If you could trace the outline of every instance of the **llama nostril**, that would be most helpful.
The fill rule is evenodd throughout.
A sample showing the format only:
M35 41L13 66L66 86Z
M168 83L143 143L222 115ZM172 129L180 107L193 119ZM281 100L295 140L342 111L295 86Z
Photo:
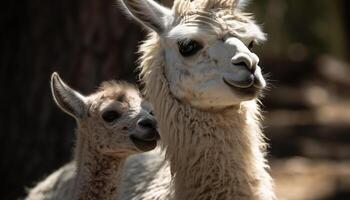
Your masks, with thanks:
M156 129L156 121L152 119L148 118L142 118L144 119L140 119L137 123L139 126L145 129Z
M160 138L159 134L157 130L157 123L155 119L156 118L142 118L137 121L137 126L139 127L137 132L131 134L133 135L131 135L135 140L135 138L141 141L145 142L150 141L154 141L159 139Z
M256 69L256 64L254 64L252 60L248 57L248 55L243 54L239 54L234 57L233 57L231 61L233 65L239 66L243 66L247 69L248 69L249 72L254 73Z
M234 63L234 65L246 66L248 68L247 64L244 62L240 62L238 63Z

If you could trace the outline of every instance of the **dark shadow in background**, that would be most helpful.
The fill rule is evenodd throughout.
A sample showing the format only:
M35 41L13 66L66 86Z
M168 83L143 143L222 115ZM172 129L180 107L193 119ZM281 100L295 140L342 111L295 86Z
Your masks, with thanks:
M1 98L0 111L1 135L0 144L1 148L0 155L2 161L0 167L2 183L1 199L13 199L24 194L24 186L30 187L36 182L70 159L74 138L74 121L61 112L53 103L49 88L49 79L52 72L56 71L60 73L62 78L77 89L86 92L90 92L103 80L114 79L135 80L134 66L137 58L135 53L137 44L143 36L142 31L136 26L128 21L118 9L114 0L73 0L56 0L50 1L28 0L26 1L10 1L2 2L0 17L1 22L0 43L1 55L0 63Z

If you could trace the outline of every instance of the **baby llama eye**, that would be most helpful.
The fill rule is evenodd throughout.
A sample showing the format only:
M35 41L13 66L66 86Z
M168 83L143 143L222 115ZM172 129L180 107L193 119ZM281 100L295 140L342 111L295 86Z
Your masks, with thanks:
M106 112L102 114L102 119L103 117L104 121L108 122L112 122L119 118L121 115L121 114L115 111L106 111Z

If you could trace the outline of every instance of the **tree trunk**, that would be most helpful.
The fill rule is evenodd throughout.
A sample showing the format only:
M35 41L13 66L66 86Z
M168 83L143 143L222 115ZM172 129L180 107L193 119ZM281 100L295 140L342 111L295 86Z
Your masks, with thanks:
M134 24L125 18L116 4L116 0L52 0L48 1L32 0L26 0L20 4L16 1L2 1L0 41L1 57L0 61L1 65L0 71L1 91L0 105L2 130L0 144L2 161L0 167L2 182L2 199L13 199L24 194L24 186L29 187L71 158L71 150L73 146L75 121L67 115L60 111L54 103L50 94L49 79L52 72L57 71L66 82L84 93L91 92L103 80L122 77L130 81L134 81L135 75L136 46L142 37L142 31Z

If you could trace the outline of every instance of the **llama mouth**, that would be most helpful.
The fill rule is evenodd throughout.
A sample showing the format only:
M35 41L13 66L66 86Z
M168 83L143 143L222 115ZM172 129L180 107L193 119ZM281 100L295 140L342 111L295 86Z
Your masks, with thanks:
M132 135L129 136L131 140L134 144L140 151L144 151L144 152L152 150L155 148L156 148L157 144L157 140L150 140L148 141L140 139Z
M224 83L236 91L238 91L241 93L252 94L256 94L260 92L263 88L265 88L266 84L265 80L262 74L261 69L260 67L257 67L254 72L250 72L249 70L241 70L237 72L239 73L225 73L222 78Z
M261 84L254 76L252 79L251 83L249 86L245 87L237 86L230 81L223 77L223 82L230 87L233 92L238 93L244 96L250 96L254 97L259 96L262 90Z
M243 76L235 76L231 74L225 74L223 77L223 79L224 83L231 87L243 89L249 88L254 85L255 79L253 74L248 73Z

